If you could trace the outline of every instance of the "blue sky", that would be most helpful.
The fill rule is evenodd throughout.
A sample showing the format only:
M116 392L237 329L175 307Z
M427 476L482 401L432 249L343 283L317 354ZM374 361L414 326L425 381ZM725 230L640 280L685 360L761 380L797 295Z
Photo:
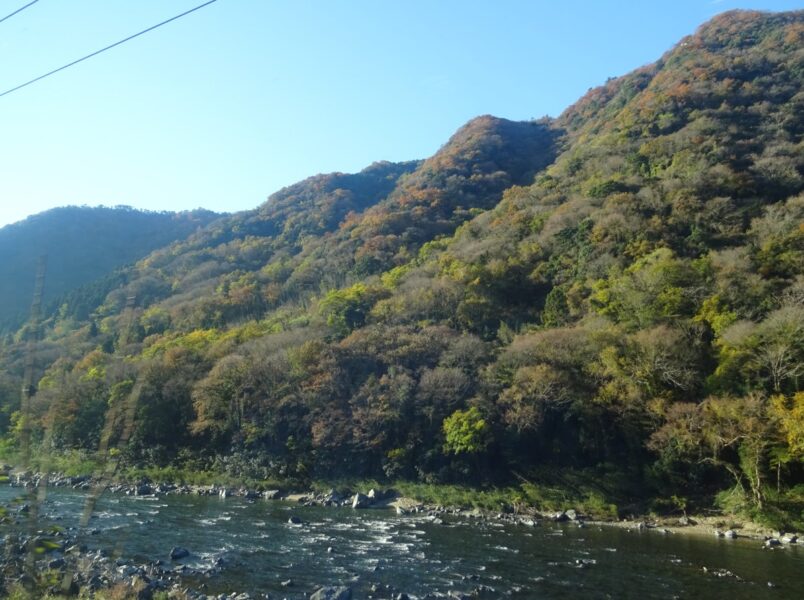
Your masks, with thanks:
M66 71L0 99L0 226L54 206L73 204L123 204L154 210L181 210L202 207L220 211L253 209L279 188L319 172L359 170L376 160L404 160L431 156L463 122L482 113L520 120L558 114L589 88L653 60L713 15L734 8L789 10L799 8L796 2L756 0L750 4L729 0L621 1L407 0L219 0L215 4ZM0 92L196 5L203 0L43 0L0 25ZM0 18L25 4L28 0L0 0Z

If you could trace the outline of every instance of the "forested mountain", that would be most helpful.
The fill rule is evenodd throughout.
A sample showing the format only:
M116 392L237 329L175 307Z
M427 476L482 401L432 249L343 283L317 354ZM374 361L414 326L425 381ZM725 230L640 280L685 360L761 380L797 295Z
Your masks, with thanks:
M484 483L536 477L547 468L591 472L603 497L707 498L724 489L756 510L800 510L804 468L804 226L804 12L764 13L736 11L715 18L650 65L592 90L556 119L521 124L485 116L469 122L430 160L401 164L377 163L357 175L320 175L278 192L257 210L220 220L180 243L158 250L128 269L87 321L50 313L37 356L42 369L31 422L38 440L54 449L97 448L102 437L133 463L227 468L257 476L330 477L344 475ZM16 443L22 420L16 411L24 351L25 329L2 348L3 377L0 386L8 446Z
M44 297L45 304L56 302L66 293L110 274L116 269L140 259L152 251L176 240L183 239L196 230L207 225L219 216L209 211L199 210L182 213L137 211L129 207L77 207L54 208L0 229L0 332L18 328L26 320L31 304L39 256L47 256L47 284ZM86 320L92 301L97 304L99 292L83 301L84 309L75 314ZM73 305L79 297L73 296ZM108 287L99 300L108 292Z

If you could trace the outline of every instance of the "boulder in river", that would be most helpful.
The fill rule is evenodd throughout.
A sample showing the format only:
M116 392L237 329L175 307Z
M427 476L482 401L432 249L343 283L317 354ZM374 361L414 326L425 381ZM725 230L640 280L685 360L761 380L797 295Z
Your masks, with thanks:
M292 525L302 525L303 523L302 519L299 516L295 515L291 515L288 520L288 523Z
M322 587L317 590L310 596L310 600L352 600L352 592L350 588L346 587Z
M170 555L171 560L177 560L188 557L190 553L188 549L178 546L171 548Z
M345 498L338 491L332 488L321 498L321 502L326 505L328 504L332 505L336 505L340 503Z
M269 500L274 500L279 498L280 494L280 490L267 490L262 493L263 498Z
M151 486L147 483L141 483L135 487L135 496L146 496L152 494L152 490Z
M366 495L360 493L356 493L353 499L352 504L352 509L359 509L368 508L371 503L369 499Z

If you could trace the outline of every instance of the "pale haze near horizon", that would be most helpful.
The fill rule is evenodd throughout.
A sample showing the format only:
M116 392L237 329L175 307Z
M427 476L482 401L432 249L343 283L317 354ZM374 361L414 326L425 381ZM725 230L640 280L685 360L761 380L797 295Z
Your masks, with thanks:
M219 0L209 6L110 51L0 99L0 227L53 207L68 205L128 205L147 210L188 210L200 207L225 213L255 208L272 192L319 172L355 172L378 160L407 160L429 157L466 121L482 113L518 120L557 115L588 89L656 59L713 15L730 9L790 10L798 8L793 1L738 2L713 0L666 2L431 1L369 2ZM0 93L5 90L200 4L202 0L85 0L70 2L42 0L0 25ZM0 18L28 3L23 0L0 0Z

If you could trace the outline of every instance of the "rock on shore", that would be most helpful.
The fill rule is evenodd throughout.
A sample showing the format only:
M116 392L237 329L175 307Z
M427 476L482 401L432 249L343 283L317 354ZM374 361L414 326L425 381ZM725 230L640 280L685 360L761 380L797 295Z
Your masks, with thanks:
M344 587L322 587L317 590L310 596L310 600L352 600L352 593L350 588Z

